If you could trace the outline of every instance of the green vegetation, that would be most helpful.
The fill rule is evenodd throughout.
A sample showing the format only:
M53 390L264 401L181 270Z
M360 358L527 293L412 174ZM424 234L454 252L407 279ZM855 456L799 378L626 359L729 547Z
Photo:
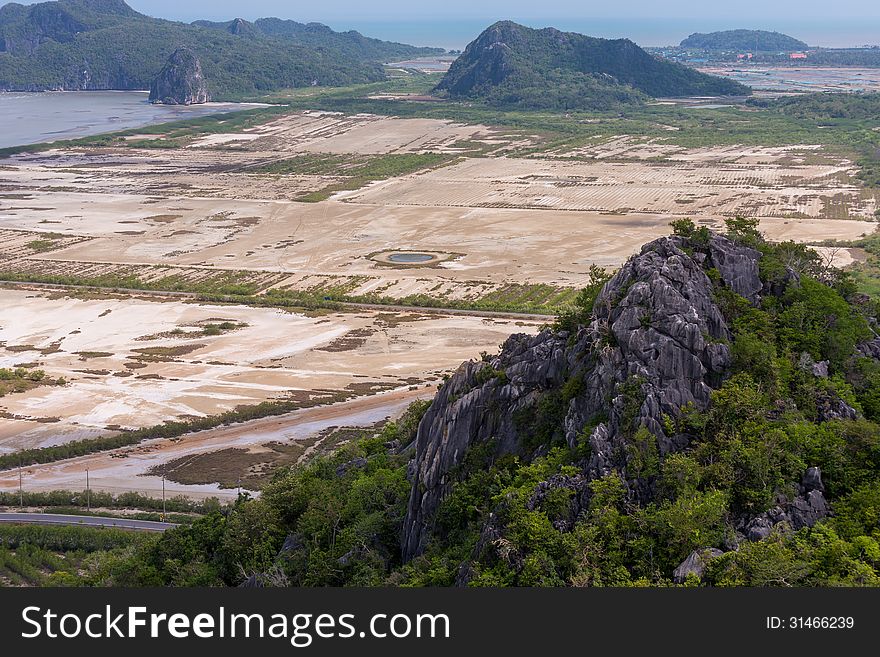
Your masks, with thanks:
M258 171L262 173L275 174L316 175L329 175L343 179L318 191L305 193L294 200L309 202L318 202L324 200L339 191L359 189L372 181L388 179L450 164L456 157L435 153L407 153L374 156L318 154L302 155L263 166Z
M595 301L605 284L612 275L596 265L591 265L588 285L578 293L571 307L564 309L557 318L554 327L558 330L576 331L577 327L587 324L592 314Z
M57 242L55 240L47 239L38 239L28 242L25 246L36 253L41 253L53 250L58 248Z
M368 304L409 307L537 314L550 316L568 306L579 292L575 289L543 284L509 284L475 299L457 299L428 294L415 294L400 298L384 295L379 292L362 295L351 294L352 283L340 285L332 281L303 290L275 288L260 292L266 283L257 281L260 272L224 270L195 282L178 275L170 275L151 280L140 276L135 267L127 271L86 276L0 269L0 281L23 282L113 290L138 290L192 294L199 301L211 303L229 303L268 307L339 310L346 304ZM216 328L205 327L201 335L215 335Z
M138 547L142 548L155 541L156 537L148 534L108 528L100 529L27 525L8 525L4 523L0 528L0 586L75 586L98 581L85 582L81 575L94 561L102 562L118 555L129 554Z
M147 89L171 53L182 46L191 49L200 59L212 100L230 99L244 93L260 93L289 87L333 86L382 80L386 77L380 61L436 53L437 49L426 49L368 39L355 32L337 33L325 27L268 19L250 33L237 33L212 26L191 25L152 18L135 12L121 0L62 0L27 6L10 3L0 8L0 89L13 90L57 89Z
M151 281L147 276L154 271L136 267L123 267L111 272L84 276L73 274L61 274L8 270L0 270L0 280L15 282L30 282L68 286L80 286L126 290L139 290L163 292L177 292L198 295L211 295L235 297L245 297L255 295L264 287L260 277L260 273L248 270L221 270L211 272L197 280L192 280L180 274L169 274Z
M808 48L807 43L781 33L759 30L738 29L708 33L693 33L679 44L683 48L705 50L714 50L748 52L800 51Z
M0 399L8 394L25 392L37 387L49 385L66 385L65 379L50 379L43 370L20 366L13 368L0 368Z
M183 496L176 496L163 500L142 495L132 491L116 494L100 491L78 491L57 490L44 492L0 492L0 507L33 507L52 508L55 513L59 508L76 509L76 513L81 513L86 507L122 510L136 509L146 511L160 511L164 508L170 513L193 514L205 514L220 510L220 504L217 498L208 498L202 501L195 501Z
M749 88L727 79L706 75L681 65L654 58L628 39L606 40L551 29L535 30L506 21L493 24L477 38L453 64L436 89L452 97L483 101L491 106L508 108L568 110L587 109L606 111L641 103L649 96L659 97L703 95L749 95Z

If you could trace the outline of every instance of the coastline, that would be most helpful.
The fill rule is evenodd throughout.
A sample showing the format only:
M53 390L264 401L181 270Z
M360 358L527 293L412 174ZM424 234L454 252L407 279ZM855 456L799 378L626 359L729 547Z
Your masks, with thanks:
M94 136L122 130L136 129L173 121L265 106L259 103L213 102L188 106L154 105L147 101L148 91L109 90L105 91L84 91L0 92L0 148L8 148Z

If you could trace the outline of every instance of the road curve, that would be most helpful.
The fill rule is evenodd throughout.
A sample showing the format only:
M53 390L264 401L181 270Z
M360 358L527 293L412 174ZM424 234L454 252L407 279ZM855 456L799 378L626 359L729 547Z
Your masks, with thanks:
M0 523L78 526L103 527L110 527L138 531L153 531L162 532L179 526L174 523L157 522L115 517L65 515L57 514L1 512L0 517Z

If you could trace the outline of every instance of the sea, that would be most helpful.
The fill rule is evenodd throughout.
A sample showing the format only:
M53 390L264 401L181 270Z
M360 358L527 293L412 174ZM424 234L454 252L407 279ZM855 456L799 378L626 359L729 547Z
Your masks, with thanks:
M173 106L153 105L148 102L148 93L137 91L90 91L86 92L42 92L36 93L0 92L0 148L82 137L114 131L144 127L150 125L239 109L241 105L229 103L211 103L195 106Z

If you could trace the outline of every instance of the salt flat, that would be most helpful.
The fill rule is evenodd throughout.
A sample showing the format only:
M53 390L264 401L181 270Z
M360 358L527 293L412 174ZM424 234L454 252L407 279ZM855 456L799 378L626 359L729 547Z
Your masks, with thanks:
M401 389L436 381L442 373L495 347L512 332L536 330L537 324L513 320L432 316L414 313L393 316L378 312L301 314L271 309L122 298L78 299L55 294L0 289L0 368L28 362L54 378L65 377L67 386L44 386L23 394L12 394L0 400L7 417L0 422L0 452L48 445L105 434L116 429L150 426L167 420L209 415L266 400L287 398L293 393L304 399L316 391L335 391L347 396L388 389ZM204 335L204 326L225 322L243 325L218 335Z

